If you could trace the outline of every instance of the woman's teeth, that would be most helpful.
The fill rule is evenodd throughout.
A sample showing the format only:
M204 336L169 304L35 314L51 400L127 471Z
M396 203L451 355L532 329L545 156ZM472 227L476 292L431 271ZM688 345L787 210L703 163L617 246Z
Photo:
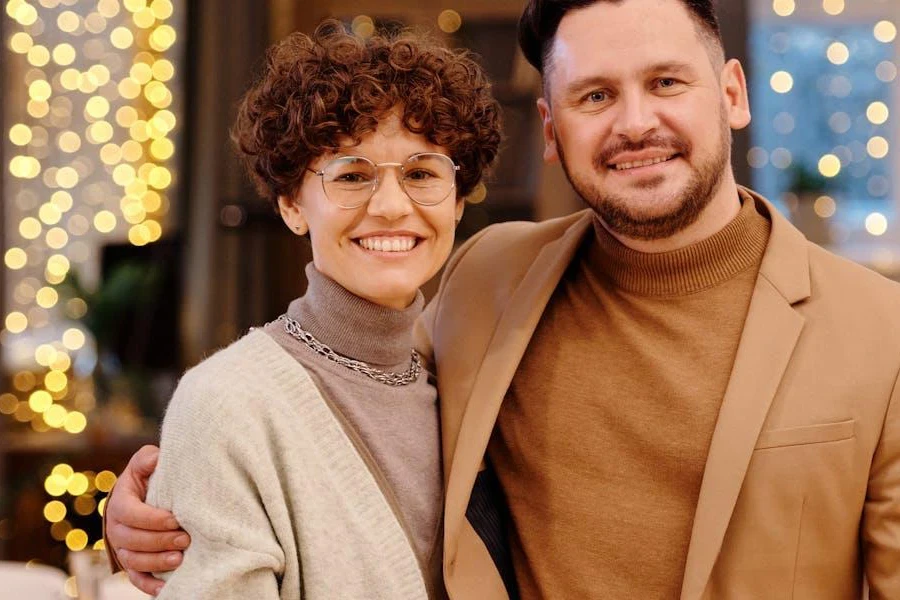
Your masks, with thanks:
M416 246L417 242L415 237L371 237L361 238L357 241L362 247L368 250L382 252L407 252L411 250Z

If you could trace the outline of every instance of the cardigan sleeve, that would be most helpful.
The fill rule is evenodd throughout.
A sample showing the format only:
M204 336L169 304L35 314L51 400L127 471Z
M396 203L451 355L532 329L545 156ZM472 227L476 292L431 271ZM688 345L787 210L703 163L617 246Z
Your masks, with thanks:
M216 381L210 373L193 371L185 375L171 401L162 426L160 459L148 490L148 503L170 510L193 539L181 565L173 572L155 574L167 582L158 598L209 600L254 599L265 600L281 598L279 588L285 565L285 555L276 537L259 490L277 488L278 483L268 453L264 428L253 426L253 415L244 399L234 397L242 393ZM297 589L290 597L300 597Z

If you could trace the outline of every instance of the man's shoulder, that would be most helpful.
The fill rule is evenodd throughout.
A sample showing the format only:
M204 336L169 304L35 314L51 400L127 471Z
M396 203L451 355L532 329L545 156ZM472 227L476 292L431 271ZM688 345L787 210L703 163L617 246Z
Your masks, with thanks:
M871 269L816 245L809 243L810 274L813 293L830 297L842 304L851 306L856 310L874 311L873 316L883 316L900 323L900 313L897 309L900 304L900 283L889 279Z
M520 221L512 221L490 225L468 240L456 253L448 266L450 270L477 271L484 272L509 271L518 272L530 265L545 246L565 236L573 227L577 227L591 218L590 210L583 210L573 214L540 222Z

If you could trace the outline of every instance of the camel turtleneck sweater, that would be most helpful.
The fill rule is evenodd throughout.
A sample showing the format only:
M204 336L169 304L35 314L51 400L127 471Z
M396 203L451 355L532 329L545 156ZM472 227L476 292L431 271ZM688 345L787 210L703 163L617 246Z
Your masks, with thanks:
M649 254L631 250L612 237L598 221L552 297L504 401L488 453L507 496L511 517L511 542L514 565L523 598L619 598L668 599L679 597L691 529L708 449L771 226L745 198L737 217L715 236L671 253Z
M405 386L391 387L326 358L286 332L282 322L274 321L263 329L306 369L322 395L349 425L377 467L376 478L385 478L388 489L386 493L394 496L417 553L435 582L440 582L440 525L443 504L438 410L436 390L424 369L417 381ZM421 292L406 310L395 310L374 304L355 295L321 273L310 263L306 269L308 284L307 293L290 304L286 313L317 339L339 354L387 371L402 372L410 366L413 323L422 311L424 300Z

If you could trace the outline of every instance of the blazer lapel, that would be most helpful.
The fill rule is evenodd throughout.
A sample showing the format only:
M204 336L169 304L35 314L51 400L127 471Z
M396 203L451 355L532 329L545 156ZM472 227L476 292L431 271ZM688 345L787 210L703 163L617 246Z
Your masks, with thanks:
M543 312L551 296L593 220L587 210L585 216L577 221L559 238L544 247L520 283L499 319L483 361L479 367L467 399L467 404L460 426L458 441L451 462L444 467L449 470L447 477L445 524L448 540L457 540L465 522L465 515L470 495L481 464L503 399ZM453 564L457 548L452 544L447 549L447 563Z
M808 244L802 234L781 217L767 201L751 193L754 198L771 216L772 230L746 319L730 379L725 393L709 451L694 521L681 594L682 600L699 600L705 591L732 515L757 439L803 327L804 318L793 309L793 304L809 297Z

